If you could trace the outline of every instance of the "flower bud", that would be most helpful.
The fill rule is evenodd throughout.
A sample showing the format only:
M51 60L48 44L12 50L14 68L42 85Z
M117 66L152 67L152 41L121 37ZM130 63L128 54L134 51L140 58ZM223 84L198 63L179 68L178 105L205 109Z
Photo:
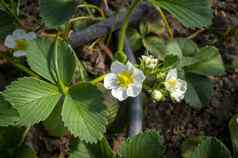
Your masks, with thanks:
M163 93L162 95L161 91L157 90L153 90L152 94L152 98L157 101L159 102L160 101L164 98Z
M142 62L145 66L147 68L153 69L157 66L158 62L158 59L150 55L151 56L147 56L143 55L142 58Z

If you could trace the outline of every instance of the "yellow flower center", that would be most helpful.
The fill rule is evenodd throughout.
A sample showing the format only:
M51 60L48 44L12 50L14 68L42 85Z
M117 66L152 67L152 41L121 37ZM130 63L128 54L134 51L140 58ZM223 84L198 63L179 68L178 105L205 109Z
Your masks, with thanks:
M168 80L166 81L170 88L171 87L173 89L175 89L177 84L177 80Z
M126 88L131 84L133 83L133 77L131 73L127 71L123 71L117 74L118 83L121 87Z
M17 40L16 43L16 48L14 49L19 50L26 50L27 48L27 41L25 40Z

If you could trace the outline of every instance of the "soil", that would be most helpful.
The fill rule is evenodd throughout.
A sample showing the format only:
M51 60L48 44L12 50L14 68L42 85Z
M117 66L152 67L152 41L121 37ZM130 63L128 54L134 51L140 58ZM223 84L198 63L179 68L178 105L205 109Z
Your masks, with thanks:
M186 138L203 134L207 136L215 136L222 140L227 146L231 148L231 143L229 138L228 123L232 116L238 112L238 31L238 4L237 0L214 0L213 3L214 16L213 25L208 29L203 31L192 40L196 41L200 46L209 45L215 45L220 51L227 69L226 74L220 77L213 77L212 80L214 83L214 92L209 104L201 110L194 110L184 103L176 104L168 100L168 101L159 104L151 102L145 105L144 122L144 130L159 130L164 137L167 147L167 158L180 158L180 145ZM36 150L40 158L46 158L53 157L60 154L66 155L67 151L67 146L69 139L66 137L59 139L48 137L46 132L39 125L31 129L28 139ZM0 64L0 90L3 90L5 86L15 79L24 75L24 74L18 71L15 67L8 63L1 61ZM38 16L37 11L31 8L37 8L38 5L36 0L31 0L31 4L29 1L25 0L23 8L27 17L27 12L31 16L35 17L25 22L27 26L33 26L39 17ZM176 33L176 37L186 37L197 31L186 29L176 22L174 21L174 28ZM117 7L121 4L116 0L113 7ZM120 140L126 133L117 134Z

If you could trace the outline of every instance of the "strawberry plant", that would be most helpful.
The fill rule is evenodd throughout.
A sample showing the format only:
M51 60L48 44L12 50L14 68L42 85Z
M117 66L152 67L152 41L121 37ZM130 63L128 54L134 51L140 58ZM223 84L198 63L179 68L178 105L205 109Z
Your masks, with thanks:
M39 14L41 18L36 27L29 27L24 25L20 6L21 0L0 0L0 14L1 18L0 25L0 36L7 52L0 55L2 60L7 60L26 74L12 82L1 92L0 103L0 125L3 131L1 144L12 140L4 139L4 135L12 136L12 130L16 128L16 134L22 135L21 139L17 139L11 147L2 147L0 151L15 158L19 150L24 153L22 157L36 157L35 152L24 143L26 135L35 124L42 124L48 131L49 135L60 137L70 135L73 140L70 144L69 158L79 157L86 158L140 158L153 157L160 158L165 157L165 145L162 136L157 132L142 132L142 104L141 100L143 91L150 99L159 103L169 99L173 102L185 102L193 108L200 109L207 105L212 94L213 87L210 77L224 75L225 70L221 56L217 48L211 45L201 46L189 38L181 37L175 37L174 31L167 17L168 14L178 20L183 26L191 29L207 27L212 24L212 13L210 0L151 0L145 1L133 0L126 12L120 12L118 16L109 8L106 0L104 9L100 8L97 1L91 4L84 1L68 0L39 0ZM89 70L84 60L80 55L79 47L97 38L110 45L114 53L109 54L110 70L99 75L93 75ZM129 129L131 138L122 143L117 151L112 150L106 136L107 130L117 117L117 113L121 108L120 104L129 98L133 101L128 106L135 110L131 114ZM210 150L215 152L220 149L222 157L230 157L229 151L215 138L205 138L194 151L191 157L198 158L210 155ZM140 23L138 28L130 27L130 23L133 19L133 13L141 14L143 8L156 11L157 19L154 23L144 19ZM84 30L80 30L80 22L89 21L93 24ZM114 43L112 34L117 30L118 44ZM93 50L97 40L88 47ZM111 99L113 103L108 103L107 98ZM145 53L136 54L137 50ZM235 140L232 147L236 148Z

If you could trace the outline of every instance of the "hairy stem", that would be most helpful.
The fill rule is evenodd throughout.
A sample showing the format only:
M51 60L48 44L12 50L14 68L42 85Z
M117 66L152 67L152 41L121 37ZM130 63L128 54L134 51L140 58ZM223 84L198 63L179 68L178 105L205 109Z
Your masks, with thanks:
M20 141L18 145L18 147L22 146L30 129L31 129L31 127L27 127L23 133Z
M102 75L96 78L89 82L92 84L95 84L99 82L103 81L106 75Z
M132 4L129 9L124 19L124 23L123 21L119 34L118 47L117 51L116 56L117 57L119 61L124 62L126 61L126 54L125 56L123 49L124 51L125 42L126 32L129 22L129 18L138 4L139 4L140 0L134 0L132 3Z
M156 6L156 8L159 12L163 21L164 22L168 32L171 39L173 39L174 34L173 36L173 30L170 26L168 21L165 15L161 9L160 7Z

